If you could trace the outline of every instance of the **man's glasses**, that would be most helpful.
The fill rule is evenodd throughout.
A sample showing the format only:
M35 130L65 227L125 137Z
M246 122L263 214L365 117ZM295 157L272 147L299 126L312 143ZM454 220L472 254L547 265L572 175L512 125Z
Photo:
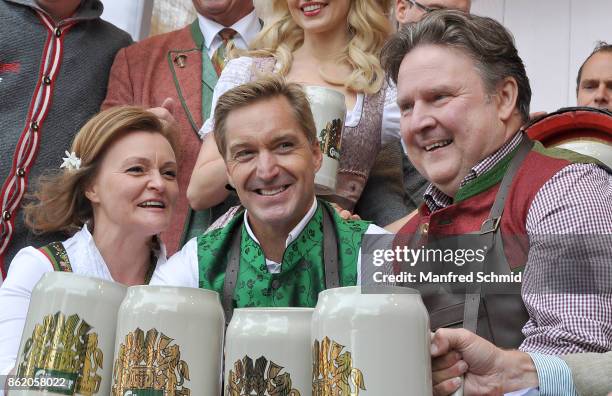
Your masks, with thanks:
M426 13L429 13L435 10L440 9L438 8L434 8L428 7L416 1L410 0L403 0L404 2L408 4L409 8L417 7L417 8Z

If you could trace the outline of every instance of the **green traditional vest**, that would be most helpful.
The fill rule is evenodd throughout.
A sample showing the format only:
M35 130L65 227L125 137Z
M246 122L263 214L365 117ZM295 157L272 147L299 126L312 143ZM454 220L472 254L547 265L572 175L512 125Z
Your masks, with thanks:
M318 207L313 217L295 240L288 245L283 256L280 273L274 274L269 273L262 248L249 236L244 223L244 215L238 214L224 227L199 236L197 240L199 275L199 287L216 291L223 296L223 291L230 244L233 235L242 229L240 245L241 249L240 263L234 295L234 304L236 308L247 307L314 307L317 301L318 293L325 289L325 274L323 262L323 251L324 239L322 223L324 204L331 210L338 242L338 266L340 286L356 286L357 276L357 263L363 235L369 226L369 221L345 221L325 202L318 199Z

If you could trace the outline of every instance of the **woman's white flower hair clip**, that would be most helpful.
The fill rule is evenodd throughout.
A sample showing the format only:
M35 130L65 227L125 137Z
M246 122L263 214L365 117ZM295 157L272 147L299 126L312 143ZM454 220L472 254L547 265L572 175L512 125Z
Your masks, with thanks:
M80 158L76 156L75 152L71 152L65 151L66 156L68 157L63 157L63 162L60 166L60 168L65 168L68 170L77 170L79 169L81 164L81 160Z

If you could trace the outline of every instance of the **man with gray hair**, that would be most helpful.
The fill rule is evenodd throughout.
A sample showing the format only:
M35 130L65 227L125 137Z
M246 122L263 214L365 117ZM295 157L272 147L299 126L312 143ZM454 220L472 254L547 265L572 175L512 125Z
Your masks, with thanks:
M553 356L577 352L607 352L612 344L612 312L604 307L612 305L612 294L608 280L612 271L609 262L612 251L609 244L592 245L576 243L577 235L584 234L599 236L612 234L612 174L593 159L562 150L550 150L528 139L520 128L528 120L531 91L523 63L519 56L510 33L495 20L454 11L433 11L416 24L409 24L389 41L383 51L383 66L397 85L401 132L410 160L430 183L418 213L405 224L400 233L424 241L475 234L484 245L487 253L481 267L483 273L508 274L522 273L522 283L512 284L504 296L476 281L465 294L423 293L433 328L462 324L467 329L505 348L516 348L529 353L523 363L536 367L539 373L556 364L569 370L563 361ZM555 394L555 383L540 382L540 393ZM560 248L558 235L566 235L562 241L574 244ZM440 285L451 289L458 285Z

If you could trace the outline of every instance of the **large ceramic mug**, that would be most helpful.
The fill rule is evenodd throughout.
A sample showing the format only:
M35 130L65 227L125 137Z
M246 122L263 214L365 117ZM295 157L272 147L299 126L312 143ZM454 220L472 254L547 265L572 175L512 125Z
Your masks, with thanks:
M112 375L112 358L115 339L115 332L118 309L125 295L126 287L119 284L99 279L63 272L50 272L45 274L33 289L26 322L17 358L17 378L27 378L33 386L27 390L11 390L10 395L37 395L53 393L76 395L109 395Z
M315 186L317 194L326 195L334 194L336 190L337 174L339 165L341 148L342 133L346 116L345 96L340 92L329 88L318 86L305 86L304 89L308 98L315 123L317 136L323 156L322 164L320 169L315 176Z
M219 395L221 391L222 351L224 324L224 317L218 294L213 291L191 288L159 286L135 286L129 288L125 299L120 308L117 327L111 396Z
M310 327L313 308L246 308L235 310L226 334L225 361L225 396L254 395L267 395L310 396L312 360L310 350Z
M415 290L391 286L376 287L377 294L364 294L361 287L344 287L322 291L319 295L312 322L313 383L312 396L343 395L352 396L361 395L423 396L432 394L429 321L427 312L419 293Z

